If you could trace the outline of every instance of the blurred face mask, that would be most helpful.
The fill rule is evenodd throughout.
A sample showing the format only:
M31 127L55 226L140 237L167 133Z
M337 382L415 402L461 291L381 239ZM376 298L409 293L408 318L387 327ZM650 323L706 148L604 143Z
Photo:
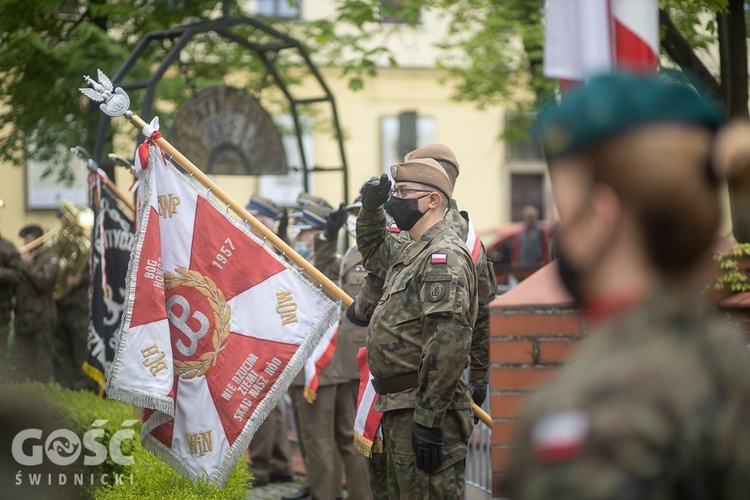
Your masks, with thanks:
M357 216L353 215L354 214L350 214L347 216L346 225L346 229L349 235L353 237L354 238L356 238L356 226Z
M311 250L305 241L297 241L295 245L295 251L304 258L306 258L311 254Z

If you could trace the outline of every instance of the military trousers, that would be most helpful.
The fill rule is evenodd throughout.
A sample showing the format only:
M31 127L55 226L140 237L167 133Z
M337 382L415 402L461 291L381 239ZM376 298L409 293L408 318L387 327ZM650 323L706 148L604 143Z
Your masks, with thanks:
M412 434L414 409L403 409L384 412L382 422L383 429L386 476L386 483L378 487L386 489L386 498L409 500L418 499L462 499L465 480L465 462L469 439L472 431L473 415L472 410L450 410L446 412L442 425L444 439L443 462L436 472L429 474L417 468L415 455L412 442ZM375 496L379 498L385 498L380 490Z
M50 321L48 327L37 330L27 331L21 328L16 328L14 335L15 368L16 372L15 378L22 383L25 379L47 382L53 378L53 358L54 342L53 335L54 323Z
M271 476L292 476L291 452L286 423L281 410L280 404L273 408L266 419L256 432L248 448L251 461L249 469L255 479L261 483L269 482Z
M298 433L301 441L310 495L317 500L333 500L338 497L341 483L341 475L337 470L333 458L337 453L343 463L348 498L368 500L370 496L370 489L367 459L353 448L353 432L359 381L351 381L345 383L322 386L318 387L316 400L311 405L301 395L303 387L292 387L296 394L293 399L299 419Z
M87 302L83 303L72 303L64 300L57 304L58 322L55 336L54 367L55 379L65 387L76 390L83 389L90 385L90 380L82 369L86 356L89 322L90 316ZM87 296L83 297L88 300Z
M6 383L10 381L11 370L10 369L10 360L8 354L8 345L11 327L11 316L9 312L0 311L0 382Z

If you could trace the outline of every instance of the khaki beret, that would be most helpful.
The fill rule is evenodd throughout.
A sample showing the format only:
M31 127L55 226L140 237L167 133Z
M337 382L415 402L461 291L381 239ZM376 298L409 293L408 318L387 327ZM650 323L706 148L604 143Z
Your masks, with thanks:
M441 165L431 158L422 158L418 159L413 159L401 164L390 166L391 175L395 182L413 182L422 184L436 189L445 194L448 199L452 194L452 188L450 180Z
M458 175L459 171L459 163L453 151L447 146L443 144L432 144L427 146L416 149L407 155L408 160L423 158L431 158L440 161L448 162L454 166Z

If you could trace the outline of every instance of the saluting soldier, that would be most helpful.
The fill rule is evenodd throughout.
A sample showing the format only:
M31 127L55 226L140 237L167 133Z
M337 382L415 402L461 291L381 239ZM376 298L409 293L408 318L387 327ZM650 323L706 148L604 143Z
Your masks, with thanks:
M451 228L446 216L450 209L451 183L443 168L433 159L413 159L390 168L395 184L392 197L388 177L370 180L363 188L362 210L357 223L357 244L362 254L378 260L383 267L392 262L385 279L384 293L372 315L366 342L368 366L374 378L373 385L378 395L375 409L384 412L382 421L386 472L386 482L372 487L374 497L407 498L461 498L464 482L465 458L473 420L470 391L462 376L469 363L473 327L477 314L477 276L471 254L466 245ZM401 231L408 231L411 239L400 246L382 245L388 233L383 204Z
M17 303L14 330L14 346L17 377L20 381L27 379L37 380L46 382L52 378L53 366L54 334L57 322L57 313L53 294L59 270L58 259L52 249L39 242L36 247L22 254L19 269L19 283L16 290ZM42 236L43 232L40 226L31 224L23 227L18 234L28 244Z
M468 213L459 209L455 198L450 198L450 207L446 217L452 229L466 243L471 245L471 251L478 277L478 294L479 306L476 323L474 324L469 372L469 383L474 403L481 407L486 398L489 375L489 304L497 295L497 288L492 261L487 258L485 248L472 224ZM367 325L373 309L382 295L382 281L390 263L386 262L381 265L376 259L371 263L366 255L364 263L370 275L352 306L347 312L347 317L356 324ZM406 155L406 159L432 158L442 167L449 178L453 190L460 172L458 159L450 148L443 144L436 143L414 150ZM384 244L400 247L409 239L408 233L400 231L397 227L390 227L388 237L384 239ZM377 234L383 230L379 228Z
M10 334L12 311L12 305L14 290L17 285L19 278L18 272L21 260L18 252L15 246L8 240L0 236L0 382L7 382L10 375L9 362L7 354L9 334ZM4 206L3 200L0 200L0 209Z
M547 154L552 186L560 216L558 261L561 280L588 310L591 331L569 366L531 402L507 478L510 496L515 499L750 499L750 360L740 332L712 315L700 288L700 273L720 223L719 182L711 160L714 134L725 119L718 105L684 85L652 77L617 74L597 77L540 114L536 124Z

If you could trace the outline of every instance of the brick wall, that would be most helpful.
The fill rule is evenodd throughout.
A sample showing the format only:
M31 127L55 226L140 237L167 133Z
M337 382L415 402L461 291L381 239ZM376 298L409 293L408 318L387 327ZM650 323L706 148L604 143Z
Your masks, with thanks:
M521 420L521 411L528 398L567 360L585 333L585 318L581 312L571 306L572 299L557 281L555 264L551 264L539 271L508 292L497 298L491 305L490 326L491 330L490 353L490 400L493 423L491 451L493 471L493 497L503 497L502 481Z

